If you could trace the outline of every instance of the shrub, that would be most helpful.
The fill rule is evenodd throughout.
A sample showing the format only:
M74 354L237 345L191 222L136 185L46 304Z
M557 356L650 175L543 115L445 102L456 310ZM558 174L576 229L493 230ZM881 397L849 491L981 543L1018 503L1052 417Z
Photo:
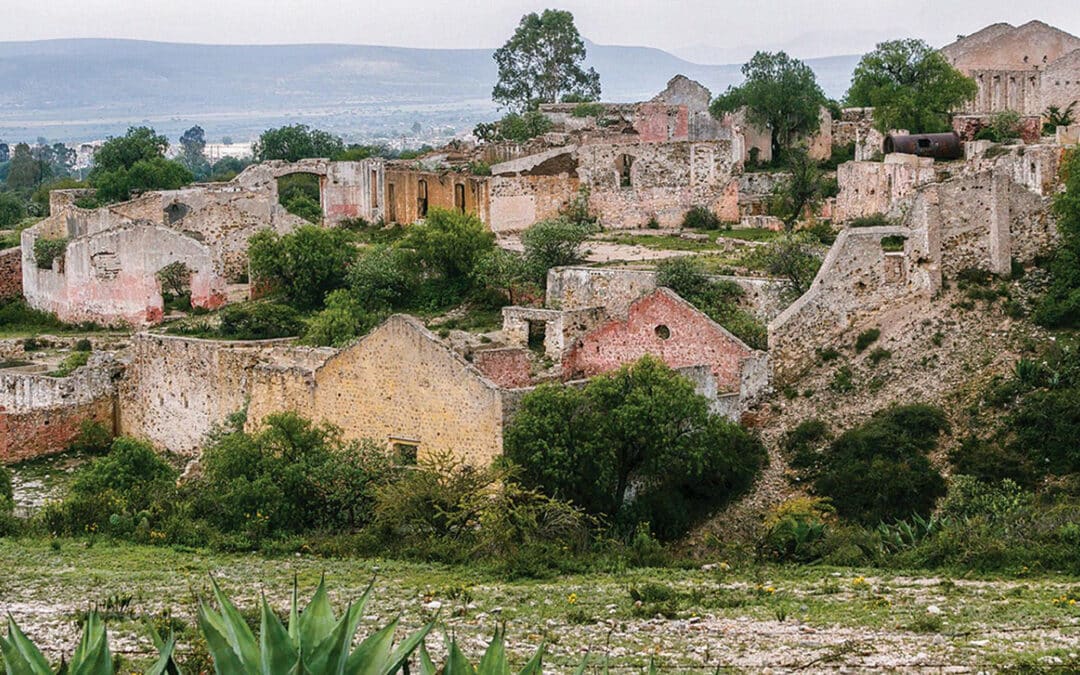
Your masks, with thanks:
M909 516L913 513L926 517L931 512L938 498L945 493L945 481L926 456L936 447L939 434L949 428L942 410L928 406L911 405L886 409L877 413L866 422L845 432L835 440L821 457L817 468L806 473L817 495L830 498L840 515L866 525L895 521Z
M285 301L299 309L313 309L321 307L327 292L344 287L349 266L356 260L357 251L353 243L354 234L342 228L325 229L311 225L305 225L291 233L283 235L264 229L250 238L248 253L253 280L266 284L273 291L281 294Z
M479 260L495 246L495 237L476 216L443 209L433 208L428 213L424 223L412 226L403 242L404 246L414 249L419 263L430 272L446 282L467 282Z
M592 102L580 102L571 110L571 115L578 118L593 117L598 117L604 114L606 108L603 104Z
M86 338L80 338L74 343L73 350L80 352L88 352L92 351L92 344L90 340Z
M13 488L11 472L6 466L0 464L0 511L4 511L5 507L9 510L13 499Z
M848 226L857 228L891 226L892 222L888 217L881 213L877 213L866 216L858 217L853 219L848 222Z
M219 313L220 321L218 332L223 337L245 340L257 340L289 337L298 335L303 331L304 325L297 310L287 305L268 302L253 302L227 306Z
M85 366L88 362L90 356L90 352L77 351L69 353L58 366L57 369L48 373L49 376L60 378L67 377L79 368Z
M561 218L537 222L529 227L522 235L522 242L524 249L526 263L536 278L543 279L550 268L571 265L580 261L581 247L592 232L592 226L586 223L576 222Z
M875 328L864 330L858 335L854 344L855 350L858 354L863 351L870 345L879 339L881 333L879 329Z
M962 519L977 517L985 517L992 521L1004 521L1023 509L1029 508L1033 502L1033 494L1024 490L1021 486L1009 479L993 482L984 481L972 476L956 475L951 479L948 491L941 504L940 511L943 516Z
M420 281L414 271L416 264L410 251L382 246L370 250L361 256L348 272L349 287L352 295L361 305L371 310L397 308L405 306L415 293Z
M33 249L36 265L41 269L51 269L54 261L60 257L61 261L65 253L68 240L65 238L52 238L40 237L34 241Z
M527 395L505 435L506 457L522 468L522 482L556 498L569 500L593 514L609 517L626 533L632 532L639 522L649 522L659 539L673 539L749 486L766 459L761 441L734 424L709 414L707 400L695 393L691 384L658 360L646 356L635 363L589 381L583 390L561 386L543 386Z
M1031 458L1035 465L1054 475L1059 475L1080 472L1080 445L1077 441L1080 436L1080 387L1036 390L1024 396L1019 406L1008 418L1007 425L1012 434L1008 450L1015 455Z
M58 505L49 505L42 516L51 531L75 534L100 531L120 535L131 535L139 525L148 536L150 522L160 523L175 503L175 481L178 473L159 456L149 444L125 436L114 440L108 454L85 465L76 475L64 500Z
M1034 487L1039 476L1027 455L1014 452L1012 448L993 441L982 439L975 436L968 436L961 440L960 444L949 452L949 459L956 473L968 475L979 481L990 482L1009 480L1026 487Z
M187 492L192 501L193 515L204 520L222 533L243 535L238 541L248 545L256 545L265 538L285 534L299 534L318 529L350 529L362 526L372 521L376 486L386 478L389 464L385 451L371 442L345 442L340 429L326 424L316 425L291 412L267 416L258 432L246 433L238 427L224 429L212 438L202 455L203 475L191 484Z
M892 352L886 349L878 347L871 351L868 358L872 365L877 365L882 361L891 358Z
M1055 198L1054 211L1058 219L1057 225L1061 241L1050 262L1051 284L1035 311L1033 317L1037 323L1052 328L1080 328L1080 152L1074 150L1067 153L1061 167L1066 190Z
M830 390L839 393L849 393L855 390L854 377L854 373L848 365L843 365L836 370L829 384Z
M308 222L316 225L322 222L323 214L321 206L319 202L304 194L297 194L287 201L284 205L285 209L290 213L299 217Z
M784 436L781 446L784 455L793 467L799 467L804 468L813 465L816 452L830 437L829 426L821 419L813 418L801 422Z
M808 562L818 557L817 545L825 538L828 524L835 521L835 510L827 499L807 497L796 497L771 508L764 521L764 531L759 546L768 557L784 561Z
M699 229L714 230L719 229L722 223L718 216L705 206L694 206L685 213L681 227L689 229Z
M69 444L67 450L92 455L100 455L108 452L113 442L113 433L101 423L93 420L84 420L80 425L80 430L78 434Z
M309 320L303 339L304 343L320 346L343 346L366 334L381 322L385 316L385 312L369 311L347 290L341 289L330 292L326 299L326 307Z

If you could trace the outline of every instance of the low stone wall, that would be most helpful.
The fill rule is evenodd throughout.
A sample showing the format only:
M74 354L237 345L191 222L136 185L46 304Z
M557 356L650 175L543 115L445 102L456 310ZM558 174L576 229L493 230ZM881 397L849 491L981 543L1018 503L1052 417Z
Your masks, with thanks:
M78 433L83 421L98 421L113 430L115 379L119 366L110 354L96 353L91 356L89 363L66 378L55 378L43 374L0 371L0 463L13 463L63 451Z
M22 279L22 254L20 246L0 251L0 300L3 300L22 297L23 292Z

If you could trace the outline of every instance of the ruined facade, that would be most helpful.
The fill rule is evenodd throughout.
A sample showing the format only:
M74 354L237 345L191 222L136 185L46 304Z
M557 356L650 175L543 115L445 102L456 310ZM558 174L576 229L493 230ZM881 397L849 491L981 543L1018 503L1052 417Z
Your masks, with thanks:
M1065 108L1074 101L1080 100L1080 38L1038 21L1033 21L1018 27L1003 23L994 24L944 47L941 52L954 67L975 80L978 86L978 95L964 108L967 113L993 113L1008 110L1027 115L1039 115L1050 106Z

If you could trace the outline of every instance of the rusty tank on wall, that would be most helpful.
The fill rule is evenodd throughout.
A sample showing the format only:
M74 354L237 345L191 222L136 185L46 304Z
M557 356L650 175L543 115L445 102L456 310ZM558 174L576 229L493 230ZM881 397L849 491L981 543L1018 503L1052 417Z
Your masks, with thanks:
M883 150L885 154L902 153L942 160L949 160L962 159L964 155L964 145L959 135L953 131L946 133L901 135L892 133L885 138Z

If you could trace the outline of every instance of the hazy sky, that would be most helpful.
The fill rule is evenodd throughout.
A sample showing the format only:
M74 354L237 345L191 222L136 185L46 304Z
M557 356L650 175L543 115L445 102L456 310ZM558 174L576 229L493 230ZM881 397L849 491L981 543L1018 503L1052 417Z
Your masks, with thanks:
M990 23L1002 21L1018 24L1036 18L1080 34L1079 0L679 0L563 0L556 5L518 0L39 0L0 0L0 41L77 37L117 37L167 41L211 43L294 43L323 42L457 48L498 46L509 36L523 13L553 6L573 11L581 34L597 43L655 46L702 61L734 61L757 48L785 48L800 57L863 52L885 37L916 36L939 46Z

